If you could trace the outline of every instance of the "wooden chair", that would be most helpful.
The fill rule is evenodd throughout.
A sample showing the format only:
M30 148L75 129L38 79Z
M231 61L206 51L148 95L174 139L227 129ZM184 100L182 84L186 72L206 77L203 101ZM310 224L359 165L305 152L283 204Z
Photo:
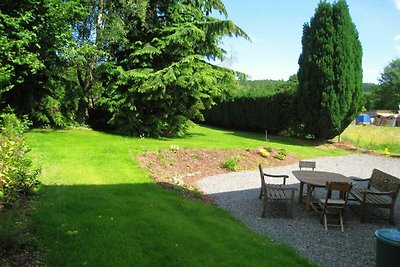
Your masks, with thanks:
M305 168L309 169L313 169L311 170L314 171L316 167L316 162L314 161L299 161L299 169L301 170ZM303 191L304 185L304 183L300 182L300 192L305 192ZM312 191L311 193L314 197L315 193L314 190L316 189L313 187L312 186ZM303 196L299 196L300 201L301 203L302 199L306 194L301 195Z
M325 187L327 191L326 198L324 199L320 199L320 204L322 208L322 213L320 221L322 223L324 220L325 230L328 231L328 226L340 226L342 232L344 231L343 220L343 213L347 203L349 194L352 187L352 183L334 182L327 182ZM333 214L338 215L339 219L339 224L328 224L328 214ZM339 195L337 198L333 198L332 195L335 191L339 193Z
M261 189L259 197L260 200L263 196L264 197L262 214L261 217L265 217L267 209L268 202L273 201L283 201L290 202L289 214L291 218L293 217L294 201L294 197L296 188L285 187L286 183L286 179L288 178L288 175L273 175L264 173L262 166L260 163L259 168L261 179ZM272 178L279 178L283 179L283 184L269 184L265 182L265 177Z
M316 167L316 162L314 161L299 161L299 167L301 171L303 167L304 168L308 168L313 170L313 172Z
M375 168L372 173L371 178L367 179L360 179L352 178L353 180L358 181L368 181L368 185L367 188L353 188L351 192L352 197L361 204L361 221L364 222L366 213L368 206L373 207L381 208L390 209L389 218L389 222L394 225L394 212L396 200L399 193L400 187L400 179Z

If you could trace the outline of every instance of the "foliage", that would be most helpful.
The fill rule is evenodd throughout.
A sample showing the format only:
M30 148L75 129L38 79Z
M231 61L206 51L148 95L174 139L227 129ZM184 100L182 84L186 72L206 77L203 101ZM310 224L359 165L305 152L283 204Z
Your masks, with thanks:
M297 75L293 75L289 77L288 81L276 80L253 80L255 81L247 80L240 80L239 82L240 86L237 90L232 92L232 97L235 98L245 97L254 98L269 96L273 95L280 92L287 91L293 91L297 90L298 82Z
M204 112L207 124L214 125L230 129L245 130L250 131L263 132L267 129L269 134L277 134L295 125L295 91L283 91L272 95L261 97L240 97L220 102L208 111Z
M259 153L262 157L267 158L268 158L270 154L266 149L262 148L258 150L258 155Z
M378 109L399 110L400 108L400 59L395 59L388 64L381 75L379 82L380 82L380 86L372 94L375 100L374 103L375 108Z
M29 194L41 184L37 179L40 169L32 169L32 161L26 157L26 153L28 153L29 149L24 140L23 133L28 127L28 123L26 119L18 120L14 113L5 113L0 116L1 135L0 138L0 191L2 196L0 199L0 208L3 206L10 206L23 194Z
M372 83L363 83L362 85L362 89L364 93L373 93L379 86L378 84Z
M265 146L264 149L269 152L272 152L274 150L269 146Z
M220 47L222 36L249 37L231 21L211 16L211 12L218 12L226 17L227 13L221 0L189 1L176 0L172 1L150 0L141 1L83 0L70 1L44 0L10 1L6 0L0 2L0 63L0 96L4 103L13 107L18 114L28 114L36 126L62 128L70 124L89 124L107 130L114 129L123 134L151 135L178 134L187 130L189 120L195 118L202 119L201 110L211 107L216 96L222 97L229 89L237 85L233 71L212 65L204 59L223 59L225 51Z
M177 153L180 149L181 148L177 145L171 145L169 148L170 151L174 153Z
M327 139L332 138L343 131L360 111L362 106L362 68L361 64L362 50L357 31L351 20L347 4L344 0L340 0L335 3L320 2L310 22L304 25L302 42L303 48L299 61L300 68L298 74L299 83L298 98L298 113L304 126L305 134L312 134L318 139Z
M36 126L41 125L47 126L64 127L72 111L65 109L64 98L67 89L64 85L63 80L64 69L66 62L64 58L64 49L70 38L70 27L66 22L71 20L76 15L76 1L37 0L17 1L5 0L0 2L0 60L1 64L0 73L0 81L2 108L11 105L19 115L27 113Z
M276 158L280 160L284 160L287 154L287 151L284 149L279 149L278 154L274 156Z
M238 169L237 164L240 160L240 157L238 156L231 156L222 163L222 166L228 170L233 171L237 171Z
M218 19L210 15L210 11L217 11L226 15L226 11L221 1L189 1L152 1L148 4L146 21L139 32L136 25L131 23L127 29L127 38L130 46L121 47L117 55L121 57L120 61L115 64L111 62L103 66L104 83L108 86L108 90L103 96L105 106L110 113L108 124L123 134L167 135L180 134L186 131L188 120L196 118L202 121L203 117L200 111L211 107L216 97L222 97L229 88L236 87L235 72L212 65L203 59L224 58L224 50L218 46L222 37L228 35L242 36L248 38L246 34L231 21Z

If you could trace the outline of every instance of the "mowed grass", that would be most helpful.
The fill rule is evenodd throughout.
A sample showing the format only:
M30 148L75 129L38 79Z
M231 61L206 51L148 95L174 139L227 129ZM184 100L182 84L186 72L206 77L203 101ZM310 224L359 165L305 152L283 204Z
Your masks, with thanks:
M310 266L309 262L300 256L289 246L278 244L256 234L223 210L197 201L185 199L174 193L163 190L148 178L146 170L140 168L134 158L139 153L146 151L153 151L173 145L195 148L250 148L264 146L263 135L226 131L199 126L195 126L187 137L170 139L130 138L82 129L63 131L36 130L27 133L27 141L32 149L31 154L37 164L41 163L43 170L41 179L45 184L34 204L33 221L35 238L46 255L45 261L48 266ZM300 150L300 157L338 154L338 151L323 150L290 141L284 142L271 138L270 145L284 147L290 152Z
M341 140L352 144L358 147L365 148L383 153L388 152L392 154L400 155L400 127L389 127L369 125L364 126L362 125L350 125L341 135Z

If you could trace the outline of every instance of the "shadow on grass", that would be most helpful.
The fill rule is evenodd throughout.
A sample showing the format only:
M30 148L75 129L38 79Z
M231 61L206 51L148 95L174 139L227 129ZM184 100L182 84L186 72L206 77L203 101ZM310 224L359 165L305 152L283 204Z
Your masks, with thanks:
M277 143L285 145L292 145L306 147L315 147L325 143L324 141L320 141L308 140L293 138L280 136L272 135L268 135L268 142ZM265 141L265 135L259 133L255 133L238 131L234 131L226 133L227 135L231 135L243 138L248 138L253 139L259 141Z
M61 186L46 186L42 188L39 199L34 205L36 210L33 216L35 228L34 235L38 241L39 247L43 247L47 254L46 262L48 266L167 266L220 266L220 262L225 266L261 266L268 262L272 266L307 266L307 261L299 256L288 246L272 243L250 231L241 223L235 220L225 211L199 202L186 199L166 191L153 183L147 184L87 185Z

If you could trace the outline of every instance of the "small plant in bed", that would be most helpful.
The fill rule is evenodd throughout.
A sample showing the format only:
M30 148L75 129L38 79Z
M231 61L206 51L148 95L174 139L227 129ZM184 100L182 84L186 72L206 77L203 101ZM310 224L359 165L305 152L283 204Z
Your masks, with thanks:
M270 154L266 149L262 148L258 150L258 154L265 158L268 158Z
M226 161L223 162L223 167L227 169L228 170L233 171L237 171L238 169L237 164L240 160L240 157L238 156L231 156L233 157L229 157Z
M276 158L280 160L284 160L286 158L287 152L285 149L279 149L278 153L279 154L275 155L275 159Z

